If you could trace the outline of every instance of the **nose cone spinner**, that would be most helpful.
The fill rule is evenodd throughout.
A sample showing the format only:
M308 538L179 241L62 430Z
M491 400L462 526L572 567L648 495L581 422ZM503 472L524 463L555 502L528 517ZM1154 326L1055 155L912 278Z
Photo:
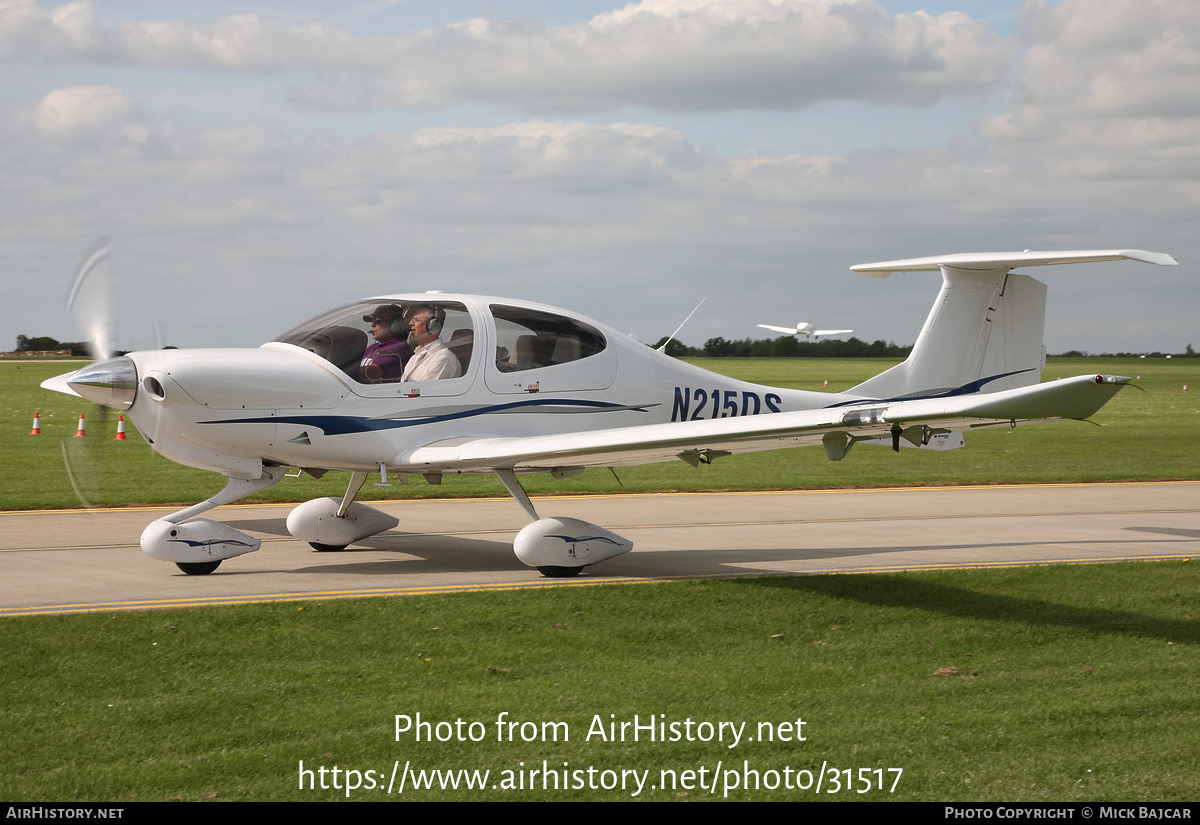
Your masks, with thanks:
M122 356L101 361L79 370L67 377L66 384L79 395L100 405L122 410L129 409L135 398L138 378L135 364L130 358Z

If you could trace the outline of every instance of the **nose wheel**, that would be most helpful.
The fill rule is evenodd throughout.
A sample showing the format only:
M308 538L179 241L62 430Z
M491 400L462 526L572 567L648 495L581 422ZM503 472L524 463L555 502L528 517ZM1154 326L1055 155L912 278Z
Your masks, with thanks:
M222 564L220 559L215 561L195 563L181 562L176 562L178 568L188 575L206 575L215 571Z
M583 566L568 567L564 566L539 566L535 568L547 578L565 578L574 577L580 574L584 568Z

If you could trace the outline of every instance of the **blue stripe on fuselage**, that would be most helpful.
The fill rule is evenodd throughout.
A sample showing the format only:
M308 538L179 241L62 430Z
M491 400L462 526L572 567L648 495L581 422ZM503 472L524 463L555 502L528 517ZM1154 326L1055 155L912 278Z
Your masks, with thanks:
M1013 375L1033 371L1034 367L1029 369L1019 370L979 379L954 389L939 393L924 395L917 395L883 399L859 398L828 405L826 409L866 403L884 403L953 397L963 395L967 395L979 392L983 386L991 382Z
M629 410L629 406L606 402L570 399L539 398L466 410L440 415L398 420L332 415L311 415L228 419L198 422L204 424L278 423L317 427L327 435L337 435L378 431L451 421L526 407L549 406L563 406L593 408L598 412L610 410ZM634 408L643 413L645 408Z

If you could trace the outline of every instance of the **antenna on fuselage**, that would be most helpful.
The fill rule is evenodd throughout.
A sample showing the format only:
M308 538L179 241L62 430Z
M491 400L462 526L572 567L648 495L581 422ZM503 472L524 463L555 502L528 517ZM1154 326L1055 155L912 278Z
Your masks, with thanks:
M707 298L703 298L697 306L684 320L674 332L667 339L661 346L656 349L657 352L664 353L666 348L687 322L691 318L704 302Z

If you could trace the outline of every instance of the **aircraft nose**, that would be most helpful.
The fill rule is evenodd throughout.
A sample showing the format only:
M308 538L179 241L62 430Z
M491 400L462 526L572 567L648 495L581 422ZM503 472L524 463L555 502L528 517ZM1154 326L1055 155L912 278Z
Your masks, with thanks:
M98 362L75 372L67 380L67 384L79 395L100 405L122 410L129 409L135 398L138 380L136 366L130 358L122 356Z

